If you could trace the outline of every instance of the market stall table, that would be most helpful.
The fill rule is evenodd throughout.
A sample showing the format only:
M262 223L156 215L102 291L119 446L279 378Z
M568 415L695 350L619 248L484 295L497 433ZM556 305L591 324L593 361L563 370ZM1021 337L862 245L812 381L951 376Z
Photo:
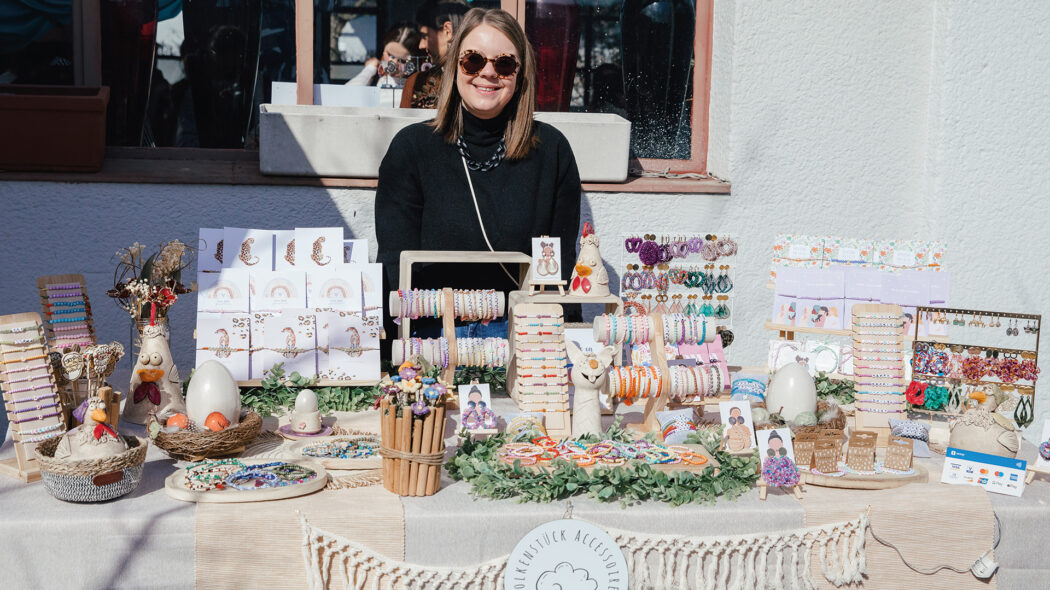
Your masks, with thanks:
M0 562L7 575L5 587L185 588L192 586L303 588L306 584L299 510L314 526L355 540L389 557L423 565L470 565L507 554L520 537L538 524L564 517L568 503L520 504L512 500L472 500L467 484L444 479L441 491L432 497L399 499L377 485L350 489L326 490L299 499L242 505L196 505L171 499L162 491L163 479L175 469L174 462L151 447L140 487L125 498L98 505L69 504L50 497L39 483L27 485L0 478L0 535L7 540ZM872 505L872 528L897 545L921 568L947 563L966 568L993 541L993 508L1002 522L1002 541L995 555L1001 566L991 587L970 576L943 571L935 576L921 576L908 571L892 550L875 542L869 533L866 545L869 577L864 588L897 588L921 584L925 588L1044 588L1050 575L1040 549L1050 544L1050 481L1038 477L1020 499L987 493L977 488L939 484L941 457L923 460L930 468L932 483L878 491L835 490L807 485L802 503L782 491L771 491L766 502L759 501L757 488L735 501L676 507L654 502L628 507L576 497L571 500L573 517L624 530L693 536L767 532L851 519ZM378 421L372 413L340 415L340 426L361 429ZM494 405L500 414L514 409L508 398L497 398ZM819 587L831 587L817 570L813 573ZM2 458L12 454L10 439L0 450ZM1034 447L1025 444L1023 458L1034 458ZM456 442L449 425L449 443Z

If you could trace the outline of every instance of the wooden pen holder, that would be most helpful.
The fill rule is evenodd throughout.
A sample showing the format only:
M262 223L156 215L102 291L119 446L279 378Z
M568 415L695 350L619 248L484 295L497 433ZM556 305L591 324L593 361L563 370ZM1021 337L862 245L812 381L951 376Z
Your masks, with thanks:
M415 416L409 406L400 407L383 398L380 405L381 417L381 446L380 453L383 457L383 484L388 491L403 496L430 496L437 492L441 484L441 470L444 459L445 445L444 437L446 408L443 403L431 408L425 416Z

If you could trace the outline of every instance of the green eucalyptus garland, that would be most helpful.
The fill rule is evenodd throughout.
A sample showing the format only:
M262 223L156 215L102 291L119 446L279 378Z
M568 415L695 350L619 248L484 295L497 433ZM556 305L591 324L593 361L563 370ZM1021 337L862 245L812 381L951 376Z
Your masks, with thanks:
M274 365L266 379L262 380L261 387L241 388L241 405L255 411L264 416L280 415L292 410L299 391L306 388L312 389L317 395L319 411L326 415L336 411L353 412L372 409L379 394L379 387L313 387L317 379L305 377L295 371L286 377L282 362Z
M671 472L659 471L644 463L620 467L599 466L589 472L565 461L555 460L550 467L537 470L505 463L496 454L507 441L504 433L481 441L462 434L456 453L445 465L452 479L469 482L474 496L495 499L517 498L518 502L535 502L546 503L584 494L600 502L619 501L622 506L650 500L665 502L675 506L691 503L710 503L720 496L735 498L748 491L758 479L759 460L757 454L747 457L735 457L718 449L721 438L719 430L706 430L691 435L686 444L701 444L720 462L721 468L717 476L710 467L699 474L687 471ZM616 422L600 439L630 441L631 437ZM599 437L587 436L576 439L586 443L598 442Z

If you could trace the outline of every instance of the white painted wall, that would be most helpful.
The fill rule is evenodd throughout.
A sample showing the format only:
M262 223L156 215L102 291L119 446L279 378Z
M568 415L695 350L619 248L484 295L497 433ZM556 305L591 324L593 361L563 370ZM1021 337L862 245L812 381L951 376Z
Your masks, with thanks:
M762 329L773 296L765 287L773 236L782 232L881 238L937 238L950 243L948 267L953 273L952 303L964 307L1050 313L1050 300L1041 291L1048 275L1050 209L1040 188L1049 186L1050 100L1045 81L1050 66L1050 3L892 0L876 3L817 2L763 3L741 0L716 0L710 169L733 180L733 195L587 194L583 216L593 220L612 263L618 262L621 235L634 229L728 231L739 237L735 342L729 353L732 363L761 364L770 335ZM353 236L374 238L372 191L315 188L36 183L0 183L0 200L5 206L5 231L0 240L0 314L37 309L34 280L40 274L81 271L87 273L101 339L128 339L128 319L103 295L112 273L112 252L136 240L147 244L175 237L192 241L199 226L289 227L344 223ZM192 365L193 300L175 306L175 356L186 367ZM1044 384L1038 395L1035 437L1050 412L1050 394Z

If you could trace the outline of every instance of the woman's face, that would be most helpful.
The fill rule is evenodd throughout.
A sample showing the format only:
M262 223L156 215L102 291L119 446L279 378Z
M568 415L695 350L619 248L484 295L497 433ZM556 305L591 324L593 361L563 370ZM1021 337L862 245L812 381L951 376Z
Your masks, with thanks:
M464 73L458 63L459 56L455 56L457 77L456 84L465 108L472 114L483 119L489 119L498 116L513 98L517 83L517 74L504 79L497 76L492 62L487 62L482 70L476 75L472 76ZM521 58L511 41L503 33L491 26L483 24L472 30L463 40L460 47L460 52L473 50L490 59L505 54L513 56L520 62Z
M393 59L405 58L410 56L410 52L406 47L399 43L391 41L383 48L382 61L389 61Z

